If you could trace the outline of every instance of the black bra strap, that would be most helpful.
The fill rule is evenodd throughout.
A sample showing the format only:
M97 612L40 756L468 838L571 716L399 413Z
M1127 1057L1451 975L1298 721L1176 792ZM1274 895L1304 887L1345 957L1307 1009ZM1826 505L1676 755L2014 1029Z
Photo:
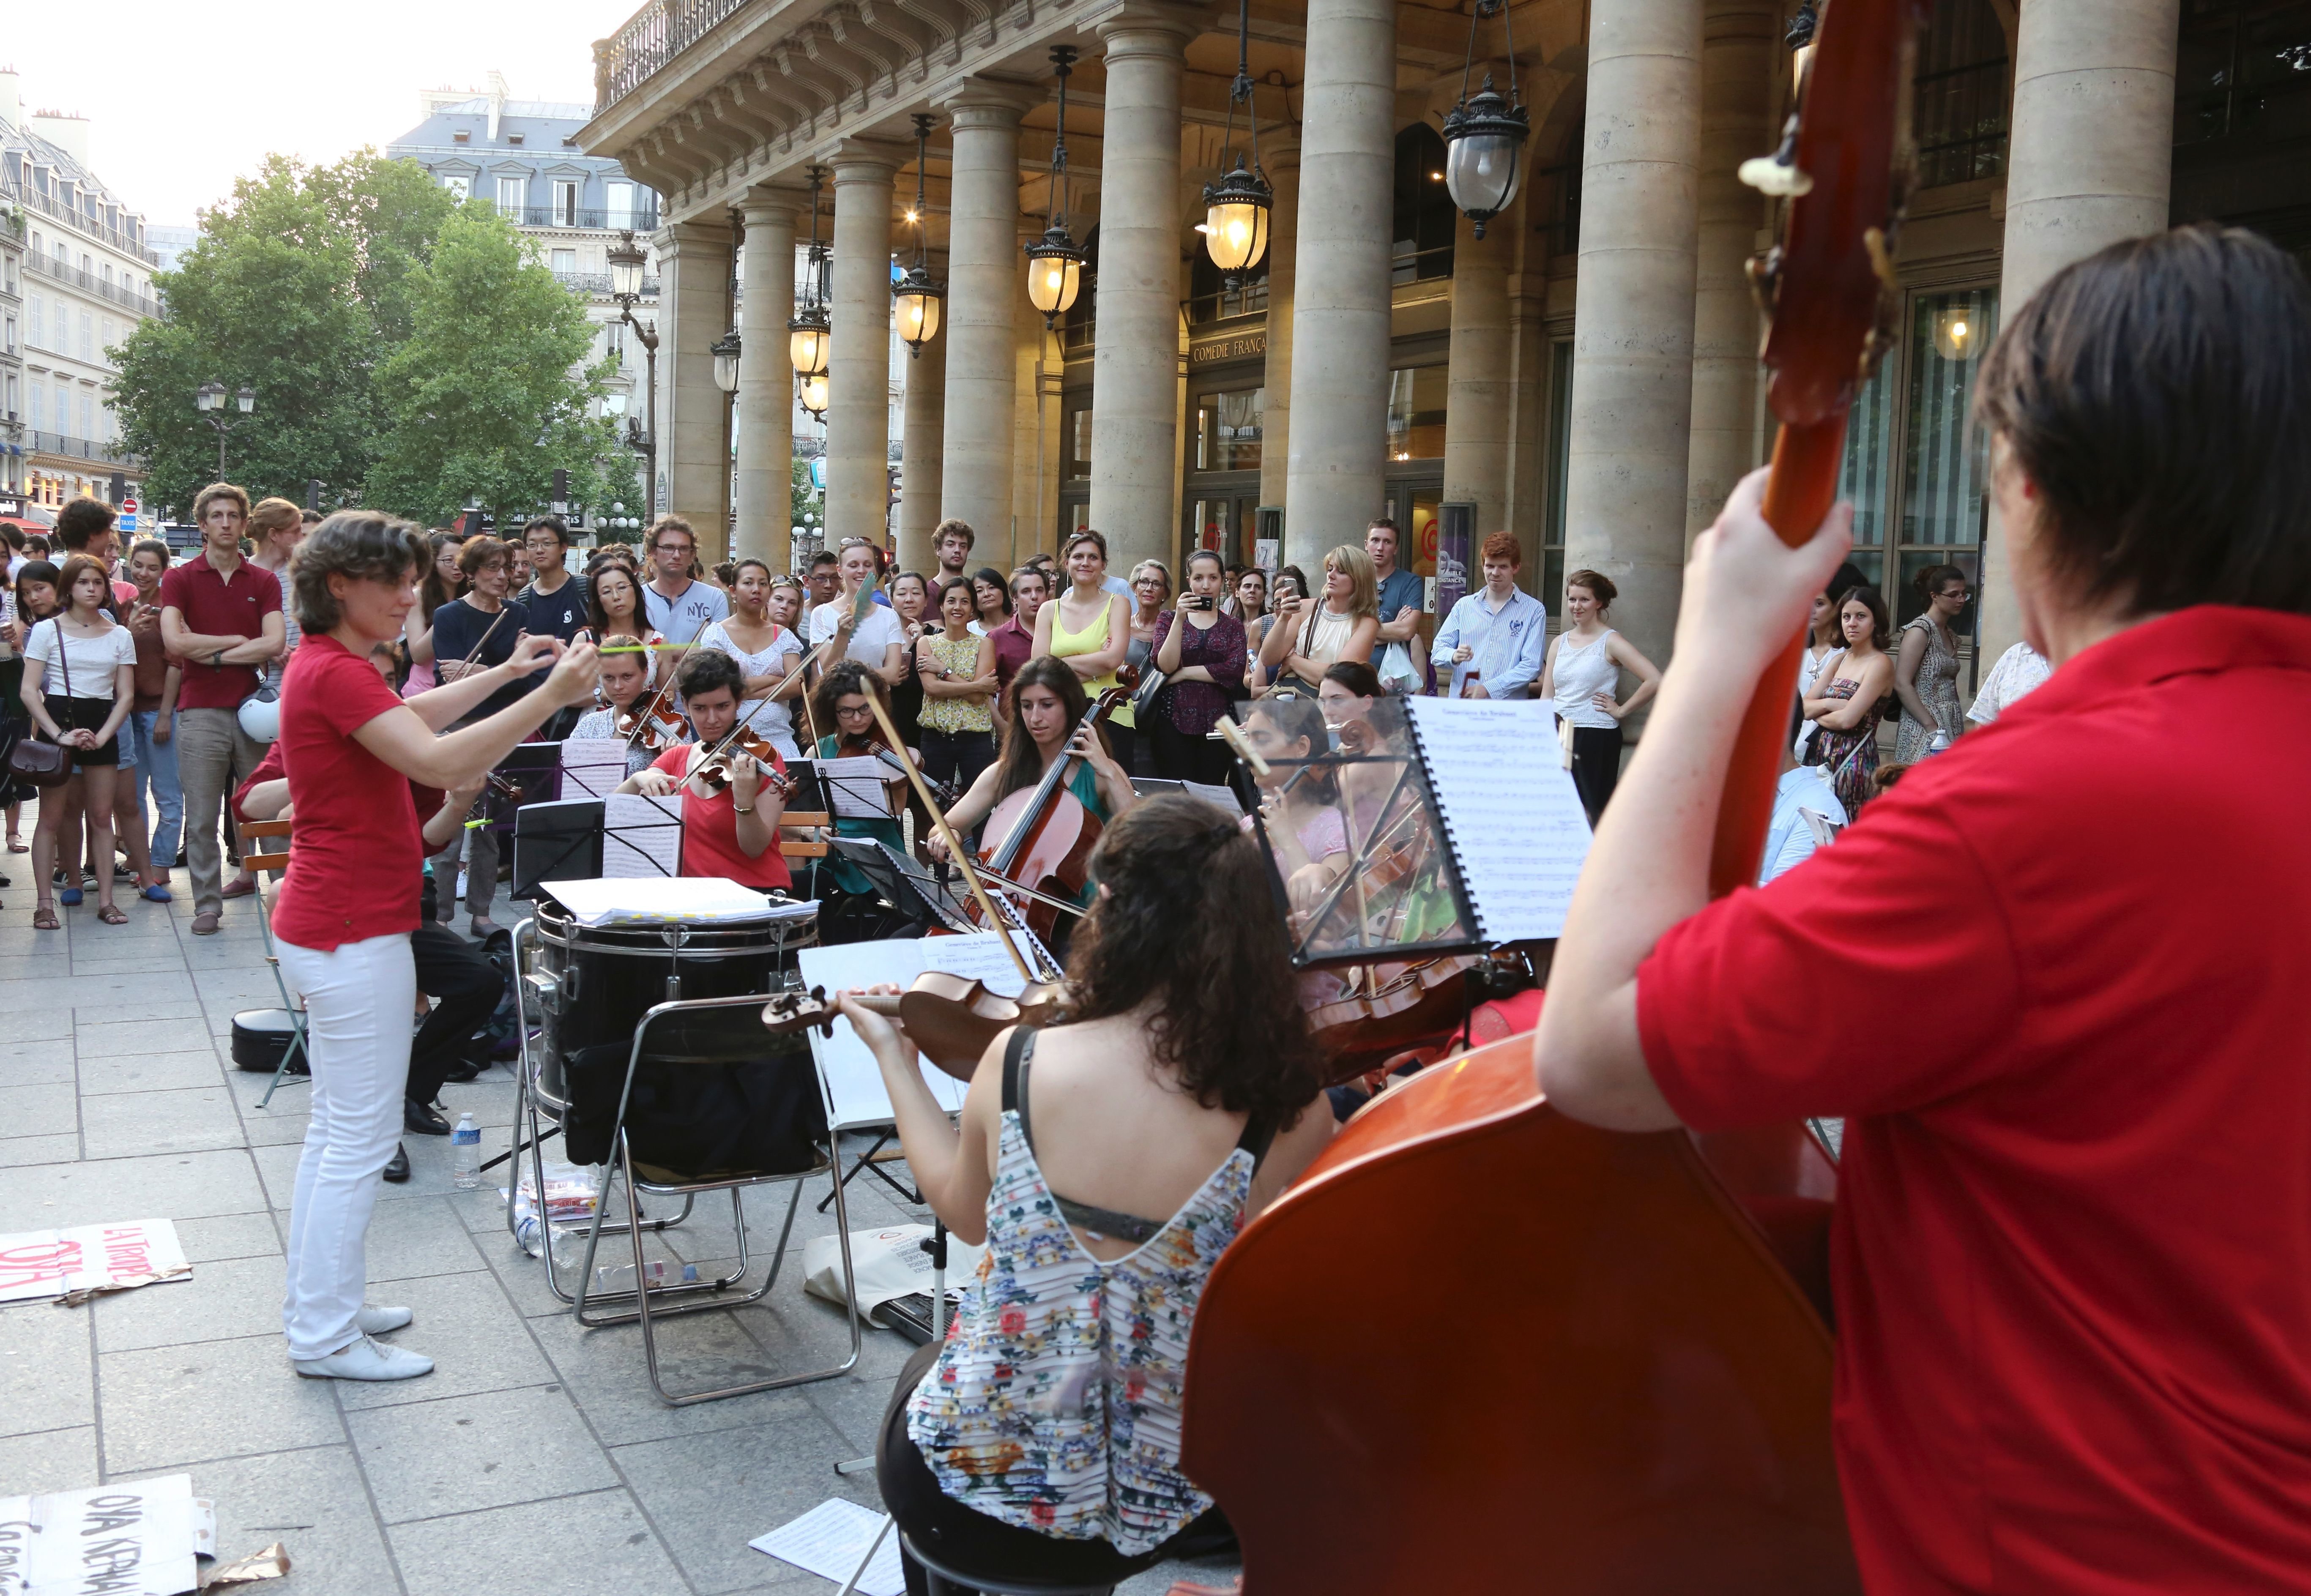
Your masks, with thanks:
M1278 1128L1271 1121L1264 1121L1260 1116L1253 1115L1248 1121L1236 1146L1251 1154L1254 1160L1253 1174L1256 1176L1269 1152Z
M1033 1031L1025 1025L1015 1026L1005 1051L1001 1088L1000 1108L1007 1112L1019 1107L1018 1084L1021 1062L1025 1053L1032 1050ZM1022 1111L1023 1130L1026 1128Z

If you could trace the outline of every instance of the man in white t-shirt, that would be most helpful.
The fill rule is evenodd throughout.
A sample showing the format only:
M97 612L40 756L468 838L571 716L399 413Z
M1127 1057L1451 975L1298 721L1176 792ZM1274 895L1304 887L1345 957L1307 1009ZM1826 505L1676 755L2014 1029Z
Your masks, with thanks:
M693 580L687 575L695 559L696 541L691 524L678 516L662 517L649 532L649 545L654 576L641 592L650 625L670 644L692 643L708 624L728 616L728 596L711 585Z
M816 663L818 670L843 657L857 660L876 670L894 688L904 681L907 648L903 624L893 610L868 603L864 615L855 620L859 594L869 585L876 565L872 546L856 543L842 549L840 566L841 590L834 601L814 607L810 614L810 638L814 648L837 636L848 640L828 649Z

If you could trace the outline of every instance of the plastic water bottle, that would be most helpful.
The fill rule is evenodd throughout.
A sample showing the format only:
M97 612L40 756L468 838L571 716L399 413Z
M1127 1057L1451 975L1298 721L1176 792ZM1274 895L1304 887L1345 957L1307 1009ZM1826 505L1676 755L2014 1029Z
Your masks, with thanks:
M462 1113L451 1136L451 1185L460 1190L476 1189L480 1183L480 1133L470 1113Z

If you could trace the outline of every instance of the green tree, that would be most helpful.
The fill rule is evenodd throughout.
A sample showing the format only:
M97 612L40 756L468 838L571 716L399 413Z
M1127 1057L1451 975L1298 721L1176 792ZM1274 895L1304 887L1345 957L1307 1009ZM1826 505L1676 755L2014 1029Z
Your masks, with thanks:
M154 276L162 315L139 325L112 353L120 371L115 401L127 446L151 462L145 494L154 504L184 507L217 472L217 434L194 406L194 392L207 381L256 391L256 409L247 417L227 409L226 475L258 495L275 493L301 501L307 479L321 479L327 503L353 502L367 478L373 446L371 375L383 354L407 336L406 280L425 257L456 201L416 167L362 151L325 169L275 155L203 219L202 236L175 270Z
M404 274L410 335L378 368L375 385L385 427L367 485L371 501L437 523L471 501L494 510L501 526L549 502L553 470L568 470L571 498L580 505L605 505L617 484L606 468L619 453L614 420L595 414L614 356L572 375L594 338L584 308L536 257L536 249L488 206L476 201L462 207L440 228L429 258Z

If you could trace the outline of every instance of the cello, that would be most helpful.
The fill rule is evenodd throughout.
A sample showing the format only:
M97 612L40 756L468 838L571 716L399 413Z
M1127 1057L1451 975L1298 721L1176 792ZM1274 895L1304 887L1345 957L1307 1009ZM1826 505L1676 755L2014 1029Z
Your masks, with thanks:
M1064 750L1086 725L1096 730L1113 712L1129 703L1139 677L1137 670L1126 666L1119 670L1120 685L1104 690L1069 734L1035 787L1013 793L996 806L985 822L981 835L1001 839L979 854L980 866L990 879L1019 890L1029 900L1023 910L1026 924L1041 939L1051 938L1064 910L1052 900L1075 901L1086 886L1088 859L1103 830L1101 821L1066 787L1067 779L1077 755Z
M1225 1510L1243 1548L1245 1596L1530 1589L1586 1596L1714 1593L1842 1596L1860 1591L1831 1443L1827 1239L1836 1167L1800 1125L1714 1136L1602 1131L1557 1114L1538 1091L1530 1036L1516 1036L1431 1067L1358 1113L1294 1187L1248 1225L1214 1268L1193 1326L1186 1384L1182 1467ZM1846 409L1885 336L1891 243L1903 200L1910 44L1923 19L1923 0L1835 0L1824 10L1792 137L1760 175L1789 197L1783 243L1752 271L1768 317L1769 400L1781 422L1764 514L1792 547L1809 538L1834 501ZM1712 891L1755 880L1801 639L1762 677L1741 729L1714 825Z

